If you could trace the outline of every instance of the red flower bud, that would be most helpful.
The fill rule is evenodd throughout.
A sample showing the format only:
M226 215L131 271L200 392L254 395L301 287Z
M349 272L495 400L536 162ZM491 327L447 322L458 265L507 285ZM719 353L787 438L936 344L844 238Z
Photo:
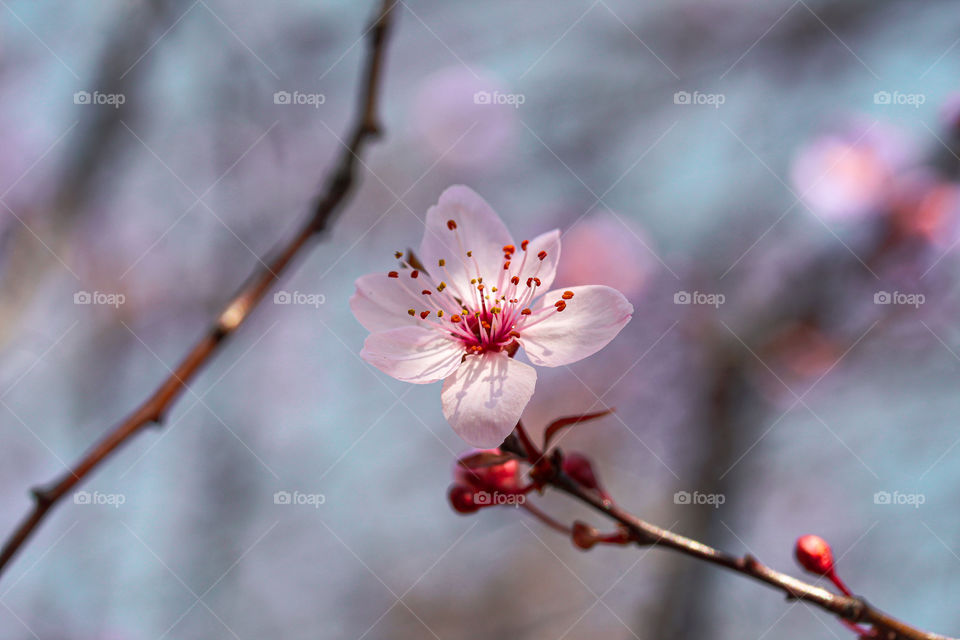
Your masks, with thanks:
M575 452L570 452L564 457L562 465L564 472L585 488L595 490L601 490L600 484L596 474L590 461L586 456Z
M455 484L450 487L448 493L448 497L454 510L462 514L470 514L478 511L480 507L474 502L474 490L464 486Z
M795 554L798 563L806 570L817 575L828 576L834 572L834 563L832 551L828 543L817 535L806 535L801 537L796 541Z
M481 466L466 467L460 461L485 453L495 456L503 455L499 449L488 449L486 450L473 450L461 455L454 469L454 479L457 484L479 490L507 493L514 493L520 491L520 471L519 462L512 458L498 463Z
M591 490L597 491L602 499L607 502L612 502L611 498L601 484L590 460L586 456L572 451L563 458L563 471L572 478L579 484L584 487Z
M599 540L599 533L597 529L581 521L575 521L572 528L572 541L574 545L583 550L590 550Z
M633 539L628 530L620 526L615 532L607 534L602 534L595 528L579 520L574 522L571 531L571 538L574 545L583 550L588 550L598 543L617 545L627 545L631 543Z

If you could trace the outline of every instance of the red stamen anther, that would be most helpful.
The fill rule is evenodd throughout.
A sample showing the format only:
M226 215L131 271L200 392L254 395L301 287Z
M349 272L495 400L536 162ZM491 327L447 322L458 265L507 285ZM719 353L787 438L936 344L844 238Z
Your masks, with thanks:
M530 315L532 312L530 308L526 308L521 311L521 315Z
M504 269L505 270L509 270L511 262L509 260L505 262L503 267Z
M547 255L547 252L543 250L539 252L537 257L542 261L543 260L544 260Z
M425 289L421 292L423 296L424 295L432 295L432 293L430 290L426 289Z
M422 311L420 314L421 319L426 319L430 314L430 312L425 310L426 311Z
M419 275L419 271L415 269L411 272L410 276L411 278L416 279Z
M521 244L521 250L526 251L529 241L530 240L523 240Z
M564 300L568 300L574 297L574 292L568 290L563 292L562 297Z
M515 246L511 244L509 245L505 245L503 248L503 252L506 253L513 253L515 250Z
M458 323L462 321L462 320L461 316L457 315L453 315L452 317L451 315L450 321L454 323Z
M399 277L399 273L396 271L391 271L388 273L388 277L391 278L397 278Z
M541 286L541 282L539 278L536 277L532 277L533 280L537 286Z
M566 308L566 304L562 299L555 304L555 308L556 307L558 312L562 311Z
M517 276L515 276L511 278L511 283L515 285L519 284L519 277Z
M449 230L454 230L458 227L455 221L451 219L447 221L447 226Z

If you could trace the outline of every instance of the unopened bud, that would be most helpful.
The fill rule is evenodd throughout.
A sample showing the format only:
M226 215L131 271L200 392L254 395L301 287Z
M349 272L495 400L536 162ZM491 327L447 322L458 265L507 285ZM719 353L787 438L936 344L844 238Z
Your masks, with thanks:
M805 570L818 575L827 576L834 572L834 563L832 551L828 543L820 537L815 535L805 535L797 539L795 547L795 555L798 562Z
M454 469L454 478L456 483L463 486L486 491L497 491L505 493L516 493L520 488L520 471L519 462L512 458L492 464L466 467L461 461L471 458L477 459L478 454L490 454L490 456L499 456L504 454L498 449L488 449L484 450L474 450L461 455Z
M455 484L450 487L448 493L448 497L451 505L456 512L463 514L470 514L478 511L480 507L475 503L474 496L474 490L464 486Z
M583 550L589 550L598 542L599 534L597 529L581 521L574 521L571 534L573 544Z
M564 472L572 478L583 487L594 490L601 490L600 484L591 462L586 456L575 452L570 452L564 457L562 465Z

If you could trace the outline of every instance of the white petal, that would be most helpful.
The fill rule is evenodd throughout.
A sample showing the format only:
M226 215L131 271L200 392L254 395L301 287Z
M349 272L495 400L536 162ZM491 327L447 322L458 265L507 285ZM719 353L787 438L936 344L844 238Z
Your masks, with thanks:
M418 316L410 316L408 312L409 308L415 308L417 312L429 309L425 302L419 302L405 289L398 279L391 278L384 274L370 274L363 276L356 281L356 291L349 301L350 307L358 321L371 332L383 331L404 326L416 325L421 322ZM407 287L416 292L421 283L407 278ZM410 272L400 272L401 279Z
M534 276L540 279L541 285L537 288L541 292L547 291L552 284L556 275L561 246L560 231L556 229L537 236L529 242L527 248L527 257L523 269L519 274L521 291L525 288L526 279ZM523 260L523 253L518 246L511 267L520 266L517 262ZM547 254L542 262L537 256L542 250Z
M444 280L461 295L466 295L465 288L471 279L476 277L475 259L484 280L495 284L503 265L503 247L512 243L512 238L501 220L484 199L466 186L456 185L448 188L442 193L437 204L427 211L425 233L418 256L426 269L437 282ZM446 273L437 265L440 259L445 260ZM456 231L448 229L448 223L452 219L456 224ZM472 258L465 255L466 251L472 252ZM462 251L457 239L458 234L462 244Z
M536 371L530 366L510 358L505 354L488 352L477 356L468 356L456 371L444 383L441 396L444 415L455 431L469 444L476 447L487 448L498 446L514 429L533 393L536 381Z
M620 292L607 286L590 285L569 288L575 295L566 301L566 309L561 312L550 311L548 317L528 329L520 327L520 342L531 361L536 365L554 367L572 363L594 354L608 344L629 321L634 308ZM565 290L559 289L544 294L537 308L552 307ZM530 322L535 323L538 317L534 313Z
M368 335L360 355L365 360L387 374L400 380L418 384L431 383L447 377L457 369L465 352L461 344L441 331L424 327L402 327Z

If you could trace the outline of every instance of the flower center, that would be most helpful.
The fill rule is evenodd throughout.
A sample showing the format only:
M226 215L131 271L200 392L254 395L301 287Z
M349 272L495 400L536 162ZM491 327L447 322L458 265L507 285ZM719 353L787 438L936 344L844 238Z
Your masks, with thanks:
M492 276L486 282L472 251L465 248L454 220L449 220L446 227L456 238L460 263L468 275L453 279L447 268L445 259L439 259L438 264L427 272L416 267L398 251L394 255L408 271L402 277L399 271L389 271L388 276L395 279L414 303L407 312L422 323L447 333L462 344L468 354L506 351L510 356L517 350L522 331L565 309L568 300L575 294L566 290L552 306L544 306L534 311L530 306L542 284L538 276L547 252L543 250L534 255L528 250L529 240L522 241L519 256L513 244L502 247L503 261L494 285ZM535 269L527 265L537 259Z

